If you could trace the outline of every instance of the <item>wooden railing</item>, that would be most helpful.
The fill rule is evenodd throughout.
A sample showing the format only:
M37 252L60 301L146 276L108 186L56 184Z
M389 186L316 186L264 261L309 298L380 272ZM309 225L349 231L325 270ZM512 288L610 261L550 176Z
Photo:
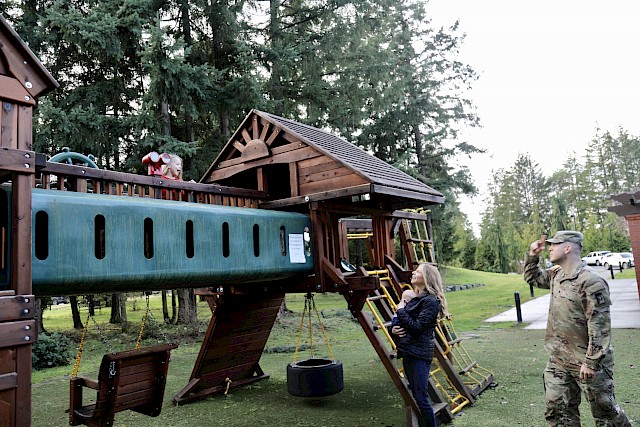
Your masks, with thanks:
M60 163L47 162L44 166L37 168L41 175L36 181L36 187L42 188L101 194L153 198L229 206L257 208L259 201L268 200L268 193L255 190L242 189L217 185L172 180L154 176L148 176L118 172Z

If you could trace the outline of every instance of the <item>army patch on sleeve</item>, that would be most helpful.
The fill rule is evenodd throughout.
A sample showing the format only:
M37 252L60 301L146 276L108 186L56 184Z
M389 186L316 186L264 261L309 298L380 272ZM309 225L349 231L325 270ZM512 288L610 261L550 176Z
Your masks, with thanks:
M596 292L594 295L597 303L598 305L602 305L605 304L606 300L604 295L600 292Z

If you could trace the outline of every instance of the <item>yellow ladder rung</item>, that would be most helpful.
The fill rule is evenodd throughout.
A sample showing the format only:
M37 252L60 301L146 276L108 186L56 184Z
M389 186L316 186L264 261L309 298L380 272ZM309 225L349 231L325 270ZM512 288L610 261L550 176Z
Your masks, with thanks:
M371 311L378 324L378 325L382 325L385 323L382 318L381 318L371 302L367 300L366 303ZM386 337L391 344L394 351L398 350L397 349L395 343L386 328L380 328L383 332Z
M371 237L373 237L373 233L355 233L351 234L347 234L347 238L348 240L365 239Z

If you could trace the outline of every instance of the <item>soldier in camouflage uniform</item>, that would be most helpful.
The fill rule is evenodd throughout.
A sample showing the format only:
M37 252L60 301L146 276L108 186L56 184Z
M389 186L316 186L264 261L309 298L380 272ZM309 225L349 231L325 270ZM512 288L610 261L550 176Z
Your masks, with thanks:
M603 278L581 260L582 234L575 231L559 231L553 238L546 240L550 247L550 261L557 265L545 270L539 268L539 254L545 247L545 241L532 242L525 266L525 280L530 284L550 289L550 304L544 349L551 355L543 375L546 399L545 417L550 426L565 427L580 427L579 405L581 400L581 390L585 394L597 426L631 427L630 421L615 400L613 377L613 350L611 346L610 301L608 284Z

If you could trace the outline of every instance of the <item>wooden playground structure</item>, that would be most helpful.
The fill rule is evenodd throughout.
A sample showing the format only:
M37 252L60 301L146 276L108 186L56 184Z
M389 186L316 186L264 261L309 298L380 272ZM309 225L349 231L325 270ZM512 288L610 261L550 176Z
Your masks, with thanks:
M156 176L141 176L49 161L32 150L32 112L39 97L55 89L58 84L4 19L0 16L0 175L6 195L1 203L2 255L0 306L0 425L29 426L31 422L31 345L37 338L34 316L34 294L50 294L48 287L68 290L69 295L126 289L126 282L136 283L136 288L164 289L199 286L213 313L190 378L173 398L174 404L183 404L269 377L258 364L285 293L340 292L386 368L404 402L406 425L417 426L418 408L398 365L393 341L386 331L403 286L408 283L411 270L420 262L435 262L429 211L410 211L445 201L441 193L330 133L255 109L248 114L199 183L166 180ZM111 425L114 412L131 408L150 415L159 414L165 382L149 387L151 377L166 377L167 347L141 358L151 373L136 379L106 375L111 367L134 363L135 351L119 356L105 356L98 381L75 378L71 385L70 424ZM477 395L493 383L493 375L479 366L464 350L450 320L443 318L437 331L436 355L430 381L430 394L438 420L447 424L458 410L473 403ZM107 262L118 267L86 281L86 287L72 287L66 278L57 277L48 270L67 238L57 226L55 209L73 209L75 199L81 199L89 221L102 216L101 225L86 228L84 240L97 243L84 255L74 252L67 255L78 269ZM111 238L97 237L98 229L109 237L109 210L115 205L137 212L150 205L158 215L142 216L145 244L126 244L114 255ZM166 243L154 242L146 220L153 225L187 222L187 232ZM212 237L223 249L215 253L194 233L201 225L221 231ZM119 390L133 387L140 396L139 406L117 397L121 392L107 394L107 389ZM98 400L91 407L82 403L83 386L98 390ZM182 250L179 264L163 266L164 251L175 257ZM118 269L124 269L140 256L124 279L117 275ZM223 217L247 221L236 230ZM200 273L206 262L215 264L213 272ZM151 278L149 271L161 271Z

